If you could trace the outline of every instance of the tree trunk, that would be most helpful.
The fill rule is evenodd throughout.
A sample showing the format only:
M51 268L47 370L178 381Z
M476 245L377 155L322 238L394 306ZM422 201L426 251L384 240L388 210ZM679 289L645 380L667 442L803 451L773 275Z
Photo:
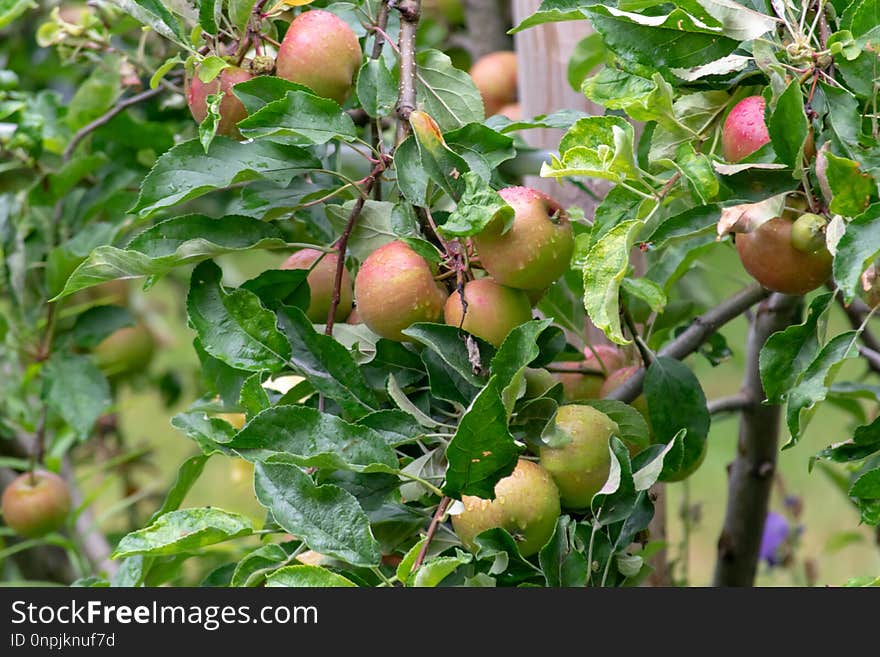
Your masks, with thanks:
M729 470L729 485L727 507L723 528L718 543L718 554L714 582L715 586L752 586L756 575L761 541L777 462L781 409L779 405L764 405L765 394L761 380L758 360L761 349L770 335L786 328L795 320L800 308L800 298L775 294L759 306L749 332L747 348L747 365L742 391L751 402L742 412L740 423L737 455Z
M506 0L464 0L466 22L468 33L467 41L465 45L473 60L495 51L510 50L512 46L512 39L507 33L510 28L510 3Z

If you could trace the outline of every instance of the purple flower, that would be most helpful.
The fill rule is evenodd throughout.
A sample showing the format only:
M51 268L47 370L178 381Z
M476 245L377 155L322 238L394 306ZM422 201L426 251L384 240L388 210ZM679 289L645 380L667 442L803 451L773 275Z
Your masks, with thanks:
M782 561L780 557L780 549L788 537L789 533L789 526L785 517L778 513L770 511L766 518L760 547L759 558L766 561L771 566L779 565Z

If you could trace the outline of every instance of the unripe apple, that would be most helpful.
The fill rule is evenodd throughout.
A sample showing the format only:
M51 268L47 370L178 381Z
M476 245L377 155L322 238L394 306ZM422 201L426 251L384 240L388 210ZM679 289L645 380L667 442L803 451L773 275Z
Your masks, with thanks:
M71 507L70 493L67 483L57 474L42 470L24 473L11 482L8 487L4 490L0 504L5 524L22 537L35 538L56 530L63 526Z
M488 500L473 496L463 496L464 512L452 516L453 528L461 541L470 550L475 550L474 539L481 533L493 528L501 528L507 530L517 542L520 553L524 556L534 555L545 545L552 535L561 510L558 490L547 470L538 464L524 459L519 459L516 467L511 475L500 480L495 487L495 500Z
M770 141L768 130L764 119L765 103L763 96L749 96L737 103L727 115L722 128L722 151L725 159L730 162L738 162L754 152Z
M663 480L667 482L679 482L691 476L702 464L705 460L708 450L708 441L704 441L702 449L699 456L686 468L681 470L674 475L664 477Z
M363 322L378 335L393 340L404 341L408 338L401 332L415 322L437 322L442 315L447 294L435 281L430 264L403 241L393 241L382 246L368 256L362 264L355 279L355 295L359 312Z
M603 486L609 475L611 460L608 441L612 435L621 435L618 425L605 414L590 406L572 404L559 407L554 423L572 439L558 448L544 445L540 448L541 463L552 476L560 492L562 506L569 509L578 510L589 508L592 498Z
M306 248L298 251L287 258L281 266L282 270L309 269L319 257L319 261L311 270L306 278L310 291L310 303L306 314L313 323L323 323L327 322L333 296L336 271L339 256L335 253L325 253L315 249ZM340 299L334 314L335 321L342 322L348 317L352 309L352 280L347 270L343 267L340 291Z
M792 246L799 251L806 253L814 253L827 248L825 232L828 222L826 218L812 213L805 213L796 219L792 225Z
M444 315L446 324L462 328L472 334L483 339L497 347L502 343L512 329L532 319L531 305L524 291L500 285L489 277L468 281L464 287L464 298L468 308L464 313L461 295L454 291L446 300Z
M352 86L353 77L362 63L362 51L357 37L347 23L333 13L319 9L312 9L301 14L292 21L281 44L276 59L276 75L286 79L306 86L320 96L332 99L341 104L347 99Z
M241 138L236 124L247 117L247 111L242 103L233 92L234 85L248 80L253 77L251 73L237 66L224 68L210 83L203 83L198 76L199 66L192 78L186 81L185 88L187 103L195 120L200 124L206 117L208 112L207 103L207 96L221 92L225 93L219 107L220 118L217 127L217 134L237 139Z
M474 62L469 73L482 98L487 117L498 113L504 106L514 103L517 99L517 58L514 51L495 51L483 56Z
M482 267L500 284L527 290L544 289L554 282L568 269L574 246L573 231L566 214L557 202L542 192L526 187L509 187L499 191L500 196L514 209L515 214L511 226L503 233L504 223L500 217L494 220L480 233L471 239L477 250Z
M829 251L823 246L812 252L805 252L795 248L792 234L794 222L781 217L776 217L764 223L752 232L736 234L735 244L744 268L765 288L785 294L802 295L824 284L831 273L833 259ZM809 232L809 219L798 232Z
M118 329L103 340L93 350L93 356L96 364L108 378L145 370L152 359L155 348L155 341L152 334L143 323Z
M345 323L352 324L359 324L364 323L360 315L358 308L354 307L348 317Z

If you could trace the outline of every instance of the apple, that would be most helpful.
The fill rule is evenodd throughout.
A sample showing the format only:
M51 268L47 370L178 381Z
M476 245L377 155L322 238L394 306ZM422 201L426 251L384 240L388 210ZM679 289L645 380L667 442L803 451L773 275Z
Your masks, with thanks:
M37 538L63 527L71 508L70 492L67 483L58 474L42 470L22 474L10 483L4 491L0 502L0 506L5 524L18 534L28 538Z
M764 119L765 101L762 96L749 96L737 103L729 112L722 126L722 152L726 160L730 162L738 162L754 152L770 141L768 130Z
M446 301L444 315L446 324L462 328L472 334L483 339L497 347L501 344L512 329L532 319L531 305L525 291L500 285L489 277L468 281L464 287L464 299L467 304L466 312L464 311L461 296L457 291L450 294Z
M796 238L792 231L796 223L782 217L774 217L751 232L736 234L735 245L744 268L765 288L785 294L802 295L824 284L831 274L833 258L823 243L813 251L804 251L796 248L795 243L807 247L818 242L809 236L817 227L817 223L809 217L798 226Z
M252 78L252 74L244 69L236 66L223 69L210 83L203 83L198 77L199 67L197 67L193 76L185 82L185 88L186 100L193 117L198 123L202 123L208 114L207 97L220 91L224 93L219 108L220 117L217 127L217 134L237 139L242 138L236 125L247 116L247 111L242 103L233 92L234 85Z
M540 461L553 478L560 492L562 506L569 509L580 510L589 508L592 498L604 485L609 475L611 459L609 448L609 440L612 435L621 435L618 425L605 414L588 405L570 404L559 407L554 422L557 427L570 437L570 442L558 447L543 445L540 449Z
M542 368L526 368L524 371L525 389L523 397L531 399L539 397L557 384L557 380L552 373Z
M339 256L335 253L327 253L314 249L306 248L298 251L287 258L281 266L282 270L311 269L306 279L310 290L310 303L306 313L309 319L314 323L323 323L327 322L333 296L335 279ZM335 321L342 322L348 317L352 309L352 280L344 266L340 289L340 299L334 315ZM317 259L318 263L312 268Z
M476 60L469 71L471 77L482 98L487 117L498 113L504 107L517 101L517 57L514 51L496 51L487 54Z
M495 487L495 500L488 500L473 496L463 496L462 501L464 509L460 514L451 516L455 532L463 544L472 552L476 548L474 540L479 534L493 528L501 528L509 531L516 541L521 554L526 557L537 553L547 542L553 534L557 519L561 513L559 492L549 472L539 464L520 458L512 474L500 480Z
M118 329L103 340L94 348L92 353L96 364L106 376L111 378L140 371L145 370L153 358L155 347L155 340L152 334L143 323Z
M677 472L672 476L666 476L663 480L667 482L679 482L691 476L704 462L708 451L708 441L704 441L702 449L699 455L688 467Z
M555 363L555 367L562 369L585 370L595 370L595 373L572 372L568 373L556 373L557 380L563 385L564 397L565 401L576 401L586 399L597 399L602 396L601 391L608 374L624 366L626 362L626 356L621 350L610 345L602 344L584 348L585 359L580 362L566 361Z
M498 110L497 114L504 116L512 121L518 121L522 119L522 112L520 102L505 105Z
M500 196L514 209L515 214L509 229L504 233L504 221L499 217L492 221L483 231L471 238L479 256L481 266L500 284L526 290L540 290L548 287L568 269L574 246L573 231L566 214L557 202L542 192L526 187L509 187L499 191Z
M320 96L332 99L342 105L350 93L354 76L362 64L362 51L357 36L346 22L331 12L319 9L313 9L302 13L291 22L278 51L276 59L276 75L307 87Z
M378 248L365 259L356 275L354 287L360 318L372 331L385 338L398 341L408 340L402 330L417 322L437 322L442 316L447 294L436 282L430 264L403 241L392 241Z

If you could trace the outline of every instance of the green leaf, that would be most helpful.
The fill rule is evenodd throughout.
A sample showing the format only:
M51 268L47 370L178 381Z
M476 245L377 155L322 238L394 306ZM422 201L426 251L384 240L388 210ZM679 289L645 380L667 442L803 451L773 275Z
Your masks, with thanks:
M618 425L620 438L626 443L629 448L636 447L636 453L651 443L651 434L647 423L642 413L630 405L616 400L596 399L578 400L578 403L590 406L607 415Z
M254 293L266 307L276 310L283 306L294 306L301 309L307 309L310 302L310 292L307 280L309 271L305 269L282 270L274 269L269 269L242 284L241 288Z
M847 303L851 302L858 292L862 273L880 254L880 204L873 204L864 212L846 225L846 231L838 243L833 262L833 275Z
M696 152L691 143L682 143L677 147L675 159L669 163L680 171L688 183L688 187L695 202L705 205L717 197L720 190L720 185L710 160L705 154ZM658 165L663 161L657 160Z
M38 6L33 0L0 0L0 28L4 28L25 12Z
M448 464L444 494L459 500L462 495L474 495L487 499L494 499L495 484L502 478L512 473L516 465L519 452L507 426L507 414L500 392L497 380L493 377L474 400L461 419L455 435L447 447L446 453Z
M437 587L443 580L454 572L461 566L470 563L474 557L470 554L457 550L455 556L445 556L437 557L422 564L409 579L409 586L417 588L430 588Z
M270 180L280 185L287 185L297 175L306 170L320 168L322 164L312 154L302 148L263 141L241 143L225 137L217 136L213 141L208 152L204 152L199 140L195 139L177 145L161 156L143 181L138 199L131 211L146 216L160 209L172 206L233 184L261 178Z
M221 91L216 94L209 94L206 99L206 105L207 113L204 120L199 125L198 131L199 137L199 141L205 153L209 152L211 144L216 136L220 120L220 107L225 93Z
M368 200L364 204L348 243L348 248L354 257L362 261L374 251L385 244L406 236L415 236L415 228L399 220L394 211L395 206L392 202ZM340 234L347 225L355 201L349 201L341 205L327 205L325 209L328 220L335 231Z
M465 188L454 210L446 221L439 228L439 232L448 237L463 237L475 235L483 231L493 220L497 219L506 225L513 221L514 211L499 194L473 172L464 173Z
M483 371L475 374L474 365L469 358L467 348L464 340L456 327L446 325L425 323L415 323L403 331L404 334L429 348L456 373L468 383L481 389L486 383L485 369L495 353L495 349L489 344L478 339L476 340L479 350L479 360Z
M664 311L667 301L666 295L662 288L656 283L647 278L641 278L633 279L628 277L623 279L621 287L624 292L645 302L652 312L662 313Z
M272 101L249 116L238 124L239 129L245 137L257 139L270 139L275 142L300 146L321 145L335 139L351 141L357 137L357 132L352 119L335 101L323 98L304 91L290 91L281 99Z
M235 289L227 293L221 284L222 270L210 260L199 265L193 272L187 300L188 323L197 333L204 349L214 357L237 369L258 372L264 370L275 372L285 367L291 355L291 347L286 337L277 328L275 314L263 307L255 294L243 289Z
M80 290L109 280L149 276L153 282L176 267L195 263L224 254L259 248L283 248L286 244L281 233L275 226L252 218L232 215L216 219L201 215L186 215L161 222L136 236L125 250L110 246L100 246L93 250L68 279L58 299Z
M394 151L394 167L397 177L398 186L405 199L417 207L424 207L428 205L427 196L428 185L430 181L427 173L421 162L418 143L413 135L405 139Z
M553 155L550 164L544 162L540 175L546 177L581 176L603 178L616 182L638 179L640 172L633 153L634 134L632 125L622 118L614 116L595 116L578 120L563 137L559 147L560 157Z
M232 66L227 60L215 55L211 55L202 60L198 68L198 77L201 82L207 84L211 82L225 69Z
M357 77L356 88L356 93L361 105L370 117L376 118L388 116L394 108L397 100L398 91L395 76L383 58L374 59L370 58L363 64Z
M608 58L608 51L600 34L593 33L579 41L571 55L567 68L567 78L570 86L577 91L582 89L582 85L586 77L598 66L605 62Z
M285 332L290 348L286 351L291 361L316 390L339 404L347 415L357 418L377 409L377 401L362 372L354 361L349 351L332 337L317 332L302 310L286 306L280 315L281 325Z
M818 453L817 457L831 460L836 462L845 463L864 459L880 451L880 416L868 424L857 427L854 432L851 439L831 446Z
M816 403L823 401L827 395L829 387L845 359L852 357L856 352L857 331L849 331L837 335L826 344L804 372L796 386L790 390L787 398L786 417L791 439L784 447L791 447L798 441L810 418Z
M64 120L67 125L73 130L77 130L106 113L115 103L121 92L119 65L118 59L114 57L108 61L107 66L100 66L95 68L86 80L82 82L69 102Z
M369 414L358 419L356 425L371 428L382 437L386 444L393 447L415 441L423 436L424 430L411 415L396 409L385 409Z
M336 587L357 587L352 581L340 575L321 567L302 564L298 565L288 566L277 570L266 578L266 587L321 587L325 588Z
M802 166L804 146L808 133L808 123L804 108L804 103L799 81L795 78L788 86L778 99L776 106L770 115L768 123L768 130L774 150L781 161L793 168L797 169Z
M282 405L270 408L253 417L225 446L236 450L244 458L251 461L282 461L302 466L329 470L344 469L361 472L376 464L384 466L384 471L396 471L398 464L393 450L379 433L368 427L351 424L336 416L303 406Z
M218 31L215 15L215 11L220 8L216 6L216 0L199 0L198 4L199 14L199 23L203 30L209 35L216 36Z
M237 565L231 579L230 586L237 587L253 587L261 585L281 564L287 560L289 556L282 546L272 543L260 547L244 556Z
M629 344L622 332L619 309L619 290L628 269L630 252L635 244L643 223L633 220L620 223L606 233L590 248L583 267L584 287L584 304L588 314L596 327L603 331L609 339L618 344Z
M711 421L705 396L699 381L690 368L679 361L671 358L658 357L649 366L645 377L644 390L647 401L651 425L656 441L665 444L671 442L682 428L686 430L683 444L684 452L680 460L680 470L686 470L701 457L708 434ZM665 472L664 476L671 476L674 472Z
M461 128L444 133L444 137L448 146L462 157L467 163L471 170L486 182L490 182L501 164L516 157L516 151L513 138L480 123L470 123Z
M596 31L601 34L607 47L624 60L632 61L653 68L689 68L715 61L732 53L739 44L737 40L723 36L720 28L708 27L681 9L676 9L664 16L645 16L601 5L593 5L582 9L589 17Z
M577 524L567 515L562 515L558 520L552 537L539 553L539 562L548 587L584 587L587 582L588 565L586 557L578 548L578 540L576 536Z
M454 200L458 201L465 189L464 181L461 176L469 170L469 166L465 160L448 146L445 141L439 126L431 116L424 112L415 111L411 114L409 119L418 149L421 166L432 181Z
M112 402L109 383L93 361L87 356L60 352L56 352L46 364L43 379L45 386L44 397L49 408L63 418L76 432L81 439L88 438L96 421L110 406Z
M166 494L165 499L160 508L155 511L151 518L151 524L164 514L178 510L192 487L201 475L208 460L208 455L199 454L186 459L178 468L176 479Z
M880 525L880 468L875 468L860 476L853 484L849 491L849 495L857 501L861 514L862 521L871 525Z
M193 552L207 546L252 534L255 529L249 519L239 514L226 511L218 508L205 507L176 510L164 514L145 528L130 533L121 539L112 555L114 559L136 555L162 556Z
M472 80L467 73L455 67L447 55L437 50L429 49L417 53L416 59L417 67L417 96L419 108L432 116L444 131L454 129L475 122L481 122L484 118L484 110L481 97Z
M651 79L640 77L615 68L606 67L594 76L585 80L581 91L592 101L609 109L622 110L636 121L656 121L672 129L678 128L673 109L673 87L659 74L654 74Z
M820 335L824 333L827 322L827 313L833 298L833 293L820 294L811 301L804 323L791 326L770 336L761 350L759 360L761 378L767 400L771 404L781 403L807 367L813 362L820 349Z
M261 75L239 83L233 87L233 92L242 102L249 115L257 113L260 109L273 102L284 99L289 92L302 91L314 95L308 87L274 76Z
M192 50L188 37L181 24L171 13L161 0L115 0L114 4L140 22L148 26L165 38L188 50Z
M328 556L336 557L357 566L377 566L381 560L381 549L371 532L369 520L355 498L349 493L333 484L316 485L311 478L294 465L272 465L260 463L255 466L255 489L258 501L270 511L275 521L286 531L303 540L312 550Z
M165 76L179 64L184 62L183 61L178 54L168 58L162 65L157 68L151 77L149 83L150 89L156 89L161 81Z
M861 171L859 162L836 156L828 151L825 155L827 162L826 177L832 193L829 208L832 212L848 217L854 217L861 214L868 206L872 197L877 195L877 185L870 175Z

